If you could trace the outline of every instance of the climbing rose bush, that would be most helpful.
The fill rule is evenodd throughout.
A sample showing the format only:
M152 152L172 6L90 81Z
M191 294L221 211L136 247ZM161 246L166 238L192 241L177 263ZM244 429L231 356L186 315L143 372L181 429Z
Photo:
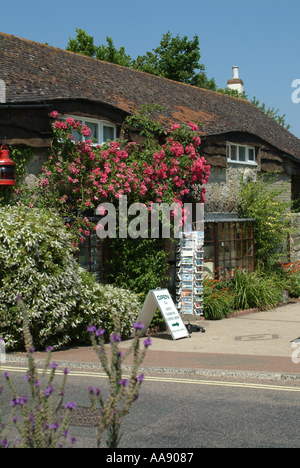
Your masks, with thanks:
M119 198L123 195L127 196L128 204L139 202L145 204L151 212L151 204L164 202L170 204L176 202L183 206L182 198L189 193L191 186L197 185L198 202L205 202L205 186L210 174L210 167L199 153L200 138L198 134L198 125L191 123L187 125L174 125L165 133L164 144L150 144L146 138L143 143L114 141L101 145L95 145L89 138L91 130L70 118L65 120L57 120L53 123L54 139L50 156L42 170L43 174L39 183L40 194L39 199L49 206L56 206L65 216L91 209L95 210L102 202L118 203ZM82 216L82 223L80 227L81 237L88 236L93 227L86 217ZM84 135L85 141L74 141L74 133ZM58 118L58 113L54 110L51 117Z
M106 328L111 333L113 329L112 314L117 314L120 322L120 329L122 336L128 336L141 307L136 294L111 286L101 285L94 280L93 276L78 265L74 256L74 249L71 243L72 238L59 215L46 209L30 208L20 205L0 208L0 331L8 349L21 349L25 344L19 340L22 335L22 320L17 303L18 294L22 298L28 312L29 326L35 345L43 349L49 345L58 348L70 342L85 343L87 339L86 326L91 320Z

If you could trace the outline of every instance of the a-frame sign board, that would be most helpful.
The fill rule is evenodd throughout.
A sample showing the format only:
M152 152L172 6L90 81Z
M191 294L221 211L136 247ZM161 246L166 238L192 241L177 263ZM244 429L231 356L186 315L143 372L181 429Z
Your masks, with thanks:
M159 308L172 336L173 340L190 336L186 328L169 292L167 289L161 289L159 290L150 290L144 303L141 311L136 321L143 323L144 327L140 334L146 334L157 308Z

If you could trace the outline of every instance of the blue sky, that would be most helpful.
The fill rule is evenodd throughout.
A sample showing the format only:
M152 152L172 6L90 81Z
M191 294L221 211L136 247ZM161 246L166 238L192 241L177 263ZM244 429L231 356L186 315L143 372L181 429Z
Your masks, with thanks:
M69 1L59 0L0 0L0 31L10 34L65 49L70 37L76 37L75 27L83 29L94 38L95 45L104 44L107 36L112 38L117 48L124 46L127 54L134 58L158 46L162 35L168 31L174 36L188 36L189 40L197 33L200 42L201 62L205 64L208 78L214 77L218 87L226 87L227 81L232 75L232 66L239 65L239 76L244 80L244 88L250 99L254 96L269 107L279 109L279 115L286 114L286 123L290 124L292 133L300 139L300 104L292 103L292 82L300 77L300 63L298 49L300 42L300 0L196 0L75 0Z

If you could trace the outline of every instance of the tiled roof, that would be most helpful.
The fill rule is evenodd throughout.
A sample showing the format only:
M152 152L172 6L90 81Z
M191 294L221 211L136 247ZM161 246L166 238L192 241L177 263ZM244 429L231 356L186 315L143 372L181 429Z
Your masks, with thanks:
M44 102L61 99L83 99L100 103L127 113L132 113L143 104L161 104L167 108L161 114L161 119L164 125L201 121L203 125L202 134L211 135L230 132L247 132L257 136L285 153L300 159L300 140L249 102L218 93L166 79L56 48L2 33L0 33L0 78L6 82L6 102L14 104Z

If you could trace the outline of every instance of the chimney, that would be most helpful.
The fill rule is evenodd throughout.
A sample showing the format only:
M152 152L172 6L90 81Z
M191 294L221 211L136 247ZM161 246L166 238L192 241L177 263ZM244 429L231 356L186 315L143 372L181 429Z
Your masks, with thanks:
M227 87L230 89L236 90L240 93L244 92L243 91L243 88L244 82L240 79L238 75L238 71L239 67L237 66L233 66L232 69L232 79L229 79L227 82Z

